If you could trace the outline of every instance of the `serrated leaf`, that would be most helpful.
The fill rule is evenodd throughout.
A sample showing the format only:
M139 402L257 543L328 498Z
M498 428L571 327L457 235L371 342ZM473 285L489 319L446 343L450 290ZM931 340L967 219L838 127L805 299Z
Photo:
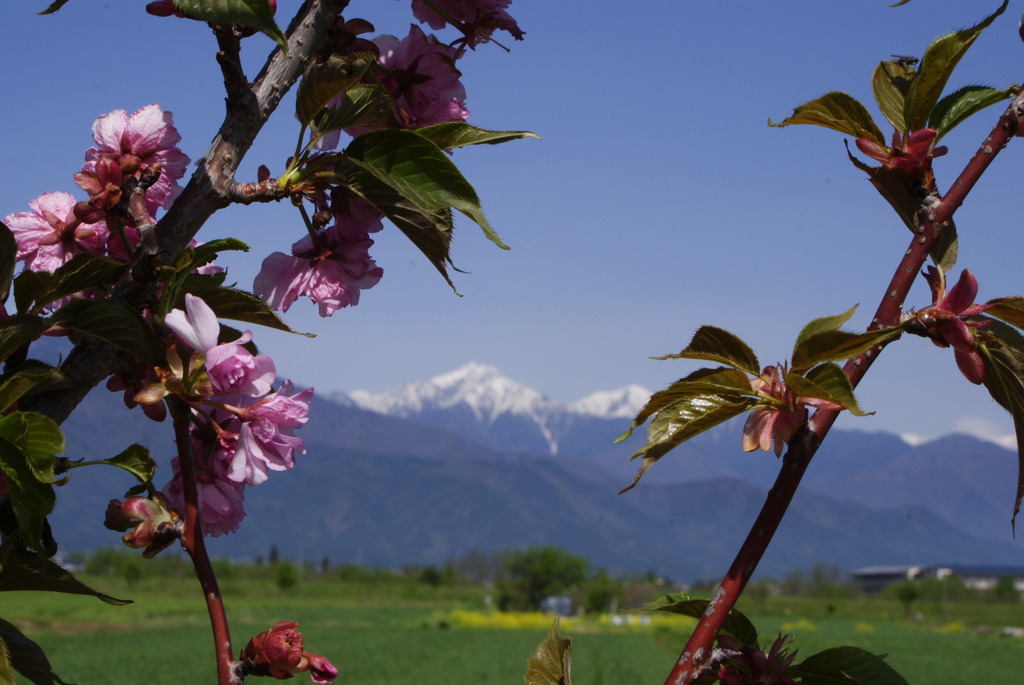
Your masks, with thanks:
M879 63L874 70L872 77L872 88L875 99L883 115L896 130L901 131L907 130L904 118L905 96L914 73L914 67L904 61L896 60L887 60Z
M37 413L19 411L0 418L0 438L15 446L21 454L35 478L41 483L54 484L59 480L54 473L54 458L65 451L65 438L58 424L48 417Z
M386 129L373 131L355 138L344 151L348 159L391 187L414 204L427 211L434 212L451 208L460 211L478 224L489 239L503 249L508 249L485 218L476 192L444 152L432 143L410 131Z
M856 416L864 416L869 415L860 409L856 401L852 385L841 367L833 363L825 363L815 367L805 376L792 372L785 375L785 383L798 397L824 400L841 406Z
M42 318L32 315L15 315L0 323L0 360L5 360L17 350L33 341L49 328L49 324Z
M1019 88L1014 85L1001 90L985 86L974 85L964 87L942 98L934 107L929 116L928 127L933 128L937 131L936 142L960 123L979 111L1013 96Z
M621 490L621 494L633 488L648 469L667 453L690 438L744 412L753 404L754 400L746 398L738 401L735 396L725 396L711 394L686 398L669 405L658 413L651 422L648 431L648 444L633 454L632 459L642 457L641 465L632 483Z
M833 91L816 99L798 106L789 117L778 123L768 121L768 126L781 127L797 124L817 125L859 138L865 138L883 146L887 145L884 138L867 109L856 99L844 92Z
M742 339L723 329L707 325L699 327L689 345L679 353L654 358L660 360L682 358L703 360L726 364L731 367L745 371L752 375L758 375L761 370L758 360L754 352Z
M269 5L269 0L173 0L175 6L196 19L215 24L238 24L254 28L272 38L287 54L287 39L274 20L274 14Z
M12 624L0 618L0 641L10 666L20 674L36 685L72 685L62 680L53 672L49 662L42 649L34 642L28 638ZM10 685L15 685L13 678Z
M301 124L307 125L317 117L330 101L356 84L375 61L373 53L355 53L345 55L331 54L326 61L311 64L306 70L297 90L296 101L296 114Z
M794 371L802 372L822 362L845 360L899 335L903 331L902 327L888 327L862 333L855 333L839 330L826 330L811 336L794 347L791 365Z
M802 328L796 339L795 346L799 346L809 338L820 333L837 330L852 317L859 305L855 305L843 313L836 315L821 317L812 320Z
M787 674L793 678L801 678L800 682L809 685L907 685L907 681L880 657L858 647L844 646L825 650L812 655L799 664L795 664L788 669Z
M392 98L378 85L357 85L346 90L337 105L321 110L310 124L311 129L318 133L325 133L351 127L382 127L390 120L392 109Z
M58 369L42 363L34 363L20 366L16 372L6 378L0 385L0 413L5 413L26 394L36 391L56 389L68 386L67 382Z
M220 285L215 279L197 274L191 274L185 278L183 291L201 297L218 317L253 324L296 334L262 299L252 293ZM315 337L311 334L296 333L308 337ZM183 302L179 302L178 307L183 308Z
M924 128L929 120L947 82L957 64L983 30L1005 11L1009 0L1004 0L999 8L976 26L939 37L926 48L906 97L904 116L907 130L914 131Z
M571 685L570 673L571 669L571 638L561 637L558 632L559 619L557 615L546 639L541 642L528 660L527 668L524 678L525 685Z
M46 290L37 294L35 300L39 306L44 306L54 301L89 289L112 284L125 268L125 264L93 253L84 253L75 256L55 270Z
M700 369L675 382L665 389L654 393L636 415L630 428L614 442L620 442L630 436L633 430L645 422L650 416L683 399L710 394L716 394L734 398L738 403L746 395L753 395L751 384L746 373L737 369L720 367Z
M151 362L155 361L155 341L151 329L134 309L121 301L104 299L100 300L74 299L54 313L50 319L52 323L106 341L123 349L143 360Z
M995 298L985 303L986 309L984 314L1001 320L1017 328L1024 328L1024 297L1014 296L1006 297Z
M393 188L365 171L359 170L345 172L344 183L349 189L378 208L424 255L443 277L450 287L455 288L447 272L447 267L454 266L450 257L450 246L453 227L451 211L446 209L430 211L418 206Z
M486 144L492 145L529 137L539 139L537 134L527 131L493 131L478 128L464 122L446 122L415 129L415 133L433 143L442 150L447 150L471 145Z
M103 602L117 606L131 604L132 600L119 599L97 591L76 579L70 572L48 559L44 559L35 554L27 553L10 544L4 546L0 566L0 591L32 591L55 592L95 597Z
M1015 527L1015 520L1024 496L1024 337L1014 329L996 320L988 319L988 325L975 330L977 344L976 349L982 357L985 367L983 383L994 400L1010 413L1014 424L1018 458L1018 479L1010 526Z
M9 296L16 264L17 244L12 232L4 223L0 221L0 301L6 302Z
M706 614L710 604L708 600L698 599L685 599L677 601L669 594L663 600L650 603L642 608L646 611L660 611L688 616L699 620ZM756 628L747 616L737 610L733 609L726 618L720 631L735 638L741 646L758 646L758 634Z

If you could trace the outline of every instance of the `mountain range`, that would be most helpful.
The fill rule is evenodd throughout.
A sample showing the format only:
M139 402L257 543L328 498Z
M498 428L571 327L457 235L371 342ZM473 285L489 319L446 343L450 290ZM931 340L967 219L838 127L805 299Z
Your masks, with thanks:
M592 395L564 406L486 366L474 364L382 394L355 392L315 398L309 423L300 430L308 448L294 472L274 474L263 486L246 488L247 517L238 534L210 539L214 554L251 559L274 545L288 557L374 565L439 564L472 550L486 552L535 544L556 544L615 572L652 570L684 581L722 574L757 513L781 463L772 455L739 451L741 424L729 421L691 440L658 462L632 492L616 495L636 471L628 456L643 443L642 431L619 444L612 444L649 393L637 386ZM1002 447L960 434L913 446L892 434L834 430L825 442L758 572L773 577L823 561L848 570L869 565L951 563L1021 565L1024 549L1012 538L1009 523L1016 478L1016 455ZM92 459L113 455L134 441L152 446L155 458L165 461L171 456L170 427L125 411L117 397L97 389L65 424L70 457ZM75 469L51 519L57 538L67 550L117 544L117 536L98 525L107 500L131 486L131 478L110 467Z

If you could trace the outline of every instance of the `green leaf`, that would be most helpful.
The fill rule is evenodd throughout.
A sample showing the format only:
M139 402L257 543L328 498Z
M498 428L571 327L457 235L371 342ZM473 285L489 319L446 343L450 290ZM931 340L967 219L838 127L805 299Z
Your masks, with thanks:
M448 265L454 268L449 254L453 227L451 211L447 209L430 211L418 206L393 188L365 171L346 172L344 182L348 188L375 206L417 247L444 278L451 288L455 289L447 271Z
M490 240L503 249L508 249L484 217L476 192L443 151L414 132L402 130L387 129L368 132L354 139L344 152L351 161L394 189L414 204L425 210L433 212L450 208L460 211L478 224Z
M17 445L0 437L0 469L3 473L11 496L10 500L18 523L18 532L21 543L41 553L45 550L42 538L45 518L52 510L56 500L52 485L40 482L30 468L25 455Z
M666 595L663 599L647 604L642 609L646 611L660 611L678 614L700 619L704 616L710 605L708 600L687 598L680 600L672 595ZM733 609L726 618L720 631L731 636L742 646L758 646L758 634L756 628L747 616L737 610Z
M17 245L12 232L4 223L0 221L0 301L4 302L8 299L16 265Z
M345 128L366 126L377 127L385 126L390 119L393 106L391 97L378 85L356 85L346 90L337 105L321 110L314 118L310 125L314 132L324 133Z
M48 290L53 275L47 272L24 270L13 280L14 295L16 310L21 313L29 311L31 305Z
M52 323L108 342L121 348L143 360L151 362L155 361L155 341L152 331L136 310L121 301L115 300L96 300L74 299L54 313L51 318Z
M856 310L858 305L855 305L842 314L817 318L811 321L803 327L798 335L794 347L798 347L808 339L818 334L837 330L852 317Z
M96 254L84 253L75 256L55 270L46 290L38 294L35 299L38 305L46 305L56 300L93 288L111 285L125 269L125 264Z
M853 97L843 92L833 91L797 107L789 117L778 123L768 121L769 126L782 127L797 124L817 125L844 133L857 138L865 138L883 146L887 145L885 139L865 107Z
M541 642L528 660L527 668L524 678L525 685L571 685L570 673L571 669L571 638L561 637L558 632L559 619L556 615L553 625L546 638Z
M985 314L1003 321L1017 328L1024 328L1024 297L1014 296L1009 297L1002 297L989 300L986 304Z
M886 663L883 658L857 647L845 646L820 651L798 664L791 666L786 673L793 678L800 678L802 683L809 685L907 685L907 681Z
M805 376L792 372L785 375L784 379L787 386L795 392L798 397L821 399L841 406L856 416L862 416L869 415L860 409L856 401L852 385L841 367L833 363L826 363L815 367Z
M875 99L881 112L893 127L900 132L906 130L904 115L905 99L909 84L915 73L913 65L903 60L887 60L879 63L874 70L872 77L872 88Z
M11 667L35 685L70 685L61 679L54 673L44 652L37 644L28 638L12 624L0 618L0 644L7 658L3 660L6 667L6 673L0 672L0 676L9 677ZM9 684L14 685L15 681L11 679Z
M791 364L794 371L802 372L822 362L844 360L857 355L876 345L892 339L902 333L903 327L888 327L862 333L855 333L839 330L824 331L811 336L797 345L794 349Z
M753 375L758 375L761 370L758 360L754 352L742 339L727 331L711 326L702 326L696 332L689 345L679 353L654 358L659 360L683 358L719 362Z
M52 561L24 551L6 543L0 553L0 591L32 591L55 592L96 597L105 603L117 606L132 604L131 600L119 599L97 591L80 582L68 571Z
M905 104L904 115L906 130L913 131L924 128L928 122L946 84L957 64L983 30L1006 9L1008 0L1004 0L999 8L976 26L942 36L931 43L925 51L916 74L910 85Z
M716 394L726 397L730 397L739 403L746 396L754 396L748 376L742 371L734 368L702 368L651 396L635 417L630 428L614 442L620 442L628 437L636 427L642 424L651 416L681 400L709 394Z
M472 145L485 144L492 145L529 137L539 139L537 134L527 131L493 131L477 128L464 122L447 122L415 129L415 133L435 144L438 148L445 150Z
M220 253L227 251L249 252L249 246L240 240L231 238L213 240L191 247L191 257L184 270L191 271L214 262Z
M175 6L196 19L215 24L238 24L254 28L271 38L287 53L287 38L276 24L268 0L173 0Z
M50 14L54 13L63 7L69 0L55 0L45 9L37 14L42 15Z
M5 378L0 386L0 413L5 413L26 394L43 390L52 390L69 387L70 385L58 369L40 362L22 364L16 372Z
M982 328L975 329L977 344L976 348L985 363L984 385L994 400L1010 413L1014 424L1018 455L1018 479L1011 522L1013 528L1024 494L1024 337L1014 329L996 320L988 319L988 324Z
M910 0L897 0L899 1L888 6L893 8L896 7L906 4L910 2Z
M312 63L307 68L297 90L296 101L296 114L301 124L308 125L324 108L334 98L356 84L375 61L373 53L364 52L344 55L331 54L325 62Z
M79 462L69 461L66 465L69 469L102 464L118 467L130 473L143 484L151 482L156 470L156 464L151 457L148 448L139 444L133 444L114 457L108 459L85 462Z
M5 360L13 353L36 339L51 326L44 319L33 315L15 315L0 323L0 360Z
M985 86L974 85L964 87L942 98L931 111L927 127L934 128L937 132L936 142L960 123L979 111L1013 96L1019 88L1013 85L1001 90Z
M65 438L58 424L48 417L37 413L19 411L0 418L0 438L15 446L22 455L33 475L39 482L49 484L59 484L67 480L57 478L54 472L54 459L65 451Z
M198 274L190 274L185 278L183 291L201 297L218 317L262 326L296 334L262 299L251 293L218 284L215 279ZM178 303L178 307L184 309L183 301ZM314 337L313 334L299 334L308 337Z
M634 454L632 458L642 457L641 465L632 483L621 490L620 494L632 489L647 470L663 456L671 450L694 436L744 412L754 403L754 399L744 398L740 401L733 395L724 396L715 394L688 397L678 401L661 410L651 422L648 431L648 443Z

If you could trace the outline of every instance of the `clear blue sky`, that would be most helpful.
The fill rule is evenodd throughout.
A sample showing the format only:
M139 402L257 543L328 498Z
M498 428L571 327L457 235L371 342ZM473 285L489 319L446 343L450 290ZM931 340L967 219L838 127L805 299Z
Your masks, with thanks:
M787 359L795 334L806 320L863 304L852 325L864 327L911 235L846 159L841 135L814 127L770 129L765 120L785 118L794 106L835 88L870 102L869 76L876 62L893 54L916 55L938 34L977 22L999 2L915 2L892 9L882 0L856 2L517 1L509 8L527 34L509 53L488 45L461 61L472 123L485 128L530 128L544 138L458 152L455 159L480 193L490 220L513 250L498 250L467 220L458 225L453 248L459 298L393 227L383 231L372 251L385 277L357 306L321 321L310 303L299 301L285 317L294 328L319 334L314 341L257 330L256 341L277 360L280 373L323 391L362 389L380 391L478 360L563 402L635 382L656 390L695 367L687 362L654 362L647 357L680 350L701 323L724 327L747 339L765 364ZM19 210L44 190L78 192L73 184L95 115L157 102L173 112L189 156L200 157L221 118L223 100L210 32L193 22L151 18L139 2L74 0L55 16L34 16L47 2L13 2L0 26L5 88L0 215ZM959 377L951 352L911 337L889 348L860 388L861 405L878 415L844 422L847 427L936 435L982 421L993 434L1010 433L1010 420L986 395ZM1016 142L1004 152L960 213L961 267L970 267L982 285L979 299L1024 293L1018 262L1022 244L1019 201L1024 143ZM303 229L292 207L234 207L209 222L200 239L235 235L254 246L246 260L229 260L231 277L247 288L264 254L287 248ZM1023 2L1013 2L963 62L950 85L982 82L1001 87L1024 78L1024 46L1016 33ZM296 125L288 107L278 113L243 165L239 180L250 180L262 162L276 174L293 147ZM941 188L947 187L998 114L995 108L946 138L952 152L936 164ZM354 0L346 16L364 16L384 31L403 36L410 18L406 1ZM272 43L257 36L246 43L252 75ZM931 301L922 281L912 298L918 307ZM282 22L299 2L280 0Z

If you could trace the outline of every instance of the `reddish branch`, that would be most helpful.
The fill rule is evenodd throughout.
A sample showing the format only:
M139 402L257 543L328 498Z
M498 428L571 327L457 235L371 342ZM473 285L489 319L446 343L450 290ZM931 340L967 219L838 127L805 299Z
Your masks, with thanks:
M195 460L191 434L191 409L186 403L170 396L167 400L172 418L182 481L185 506L184 518L185 523L181 544L192 560L195 573L202 587L213 632L219 685L230 685L241 682L234 677L233 652L226 612L212 565L204 543L199 513L199 502Z
M766 501L728 571L711 599L708 609L695 628L666 681L665 685L687 685L700 675L710 657L714 640L758 565L781 521L811 460L838 416L840 411L823 409L816 412L789 444L779 475L768 493ZM994 158L1015 134L1024 115L1024 88L1013 99L991 132L943 198L931 195L923 201L918 214L918 230L900 263L875 313L869 329L895 325L899 322L903 305L911 286L925 262L933 242ZM843 369L855 388L886 343L882 343L847 362Z

